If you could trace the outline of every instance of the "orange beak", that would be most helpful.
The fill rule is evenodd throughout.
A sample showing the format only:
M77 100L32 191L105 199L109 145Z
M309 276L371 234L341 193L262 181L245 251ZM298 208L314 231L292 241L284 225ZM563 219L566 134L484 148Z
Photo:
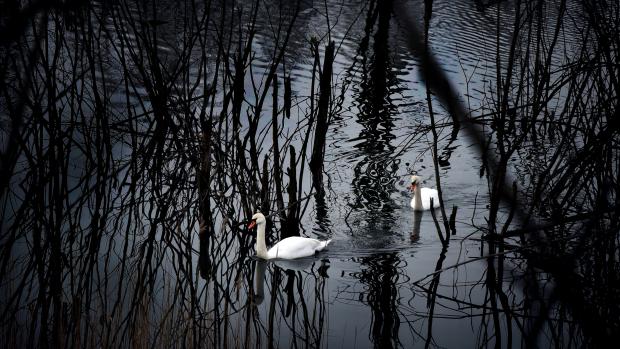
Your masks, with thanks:
M415 191L415 190L417 186L416 184L412 183L410 187L409 188L410 190Z
M256 222L257 221L253 220L249 223L248 228L249 230L250 228L250 230L256 226Z

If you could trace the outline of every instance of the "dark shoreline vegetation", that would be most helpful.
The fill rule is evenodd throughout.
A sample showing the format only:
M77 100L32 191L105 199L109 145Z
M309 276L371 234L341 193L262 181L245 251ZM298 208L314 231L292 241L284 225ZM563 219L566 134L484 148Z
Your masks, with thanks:
M601 347L620 340L620 114L620 5L617 1L561 0L464 1L465 6L487 23L475 30L493 44L480 44L477 61L465 61L466 52L450 53L459 64L446 68L441 40L450 3L429 0L352 2L266 1L8 1L3 2L0 18L0 223L0 347L423 347L515 347ZM254 237L246 222L258 208L268 216L268 243L296 235L334 239L328 251L312 259L287 265L254 259ZM413 214L401 186L410 173L419 173L440 192L442 206L426 215ZM416 83L404 80L407 69L416 71ZM403 225L408 231L406 240L396 232ZM455 193L456 181L469 191Z

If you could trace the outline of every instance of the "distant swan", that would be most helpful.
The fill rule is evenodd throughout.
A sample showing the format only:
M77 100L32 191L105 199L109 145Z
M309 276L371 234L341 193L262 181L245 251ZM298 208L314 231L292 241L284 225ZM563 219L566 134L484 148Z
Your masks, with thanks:
M436 208L440 207L440 203L437 189L423 188L419 185L421 185L421 178L417 176L411 176L411 185L409 188L413 191L414 195L410 203L411 207L417 211L431 210L431 198L433 201L433 208Z
M257 225L256 252L257 257L264 259L294 259L312 256L316 253L324 249L332 240L321 241L316 239L301 237L289 237L280 241L267 251L265 240L265 231L266 221L265 216L259 212L252 216L252 220L247 228L251 229Z

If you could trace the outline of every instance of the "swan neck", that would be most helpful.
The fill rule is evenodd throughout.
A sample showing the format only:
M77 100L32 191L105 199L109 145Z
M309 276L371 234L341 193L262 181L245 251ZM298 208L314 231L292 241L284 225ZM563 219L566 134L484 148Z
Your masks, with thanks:
M265 222L257 224L257 228L256 249L256 253L259 258L267 259L267 250L265 240Z
M415 188L414 198L415 200L414 204L415 208L421 209L422 207L421 190L421 186L420 188L419 186Z

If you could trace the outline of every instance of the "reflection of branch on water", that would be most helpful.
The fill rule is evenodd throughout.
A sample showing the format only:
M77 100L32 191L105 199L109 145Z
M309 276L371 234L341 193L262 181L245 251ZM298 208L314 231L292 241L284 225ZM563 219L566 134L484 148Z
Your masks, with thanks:
M322 342L326 309L325 308L325 286L324 277L315 274L314 269L316 265L312 264L311 269L302 271L284 270L277 267L272 268L270 293L270 300L268 308L267 335L269 346L276 346L275 334L282 330L278 326L282 321L292 333L292 341L291 345L296 346L297 341L315 346L319 346ZM304 282L316 285L316 290L308 290L304 288ZM278 318L276 325L276 314L282 314L285 318Z
M81 347L96 342L105 347L148 346L260 346L267 331L285 330L293 334L293 344L326 345L328 309L327 264L293 272L262 265L252 259L252 236L239 226L261 205L266 214L277 215L272 232L296 235L309 206L323 225L329 217L328 196L319 194L310 206L310 186L321 187L328 131L349 94L334 95L337 51L330 40L306 39L305 28L314 22L300 11L306 2L280 3L277 11L262 1L243 3L185 1L172 8L158 1L108 3L34 2L19 7L11 0L4 8L0 40L0 104L2 149L0 159L0 277L2 340L8 347ZM478 117L464 107L400 3L370 2L355 63L362 71L358 124L362 127L354 187L361 206L390 208L390 195L400 155L433 131L435 169L444 165L460 123L483 158L483 174L487 174L490 192L488 221L482 229L492 236L480 242L482 256L443 267L450 255L443 250L433 274L412 283L428 302L428 313L417 312L400 301L408 277L398 252L356 259L364 269L358 276L366 289L356 293L373 314L370 338L376 345L399 346L402 325L432 344L439 319L469 317L478 327L480 345L510 345L517 329L533 347L544 334L552 345L600 346L618 336L617 245L620 201L618 193L618 39L617 2L586 2L575 4L562 0L501 3L486 7L488 18L496 18L497 46L495 82L482 92ZM453 117L452 123L441 120L439 109L431 110L432 122L394 146L394 104L391 97L400 75L393 73L393 14L401 20L429 88L427 106L432 109L433 93ZM441 285L442 271L458 272L484 259L484 275L477 281ZM500 49L507 6L514 17L506 56ZM308 87L290 71L307 58L311 64ZM442 212L445 233L456 230L456 212L449 218ZM274 302L260 302L264 277ZM510 251L504 239L518 235L522 245ZM432 1L425 1L426 25L429 32ZM428 318L427 337L413 324ZM265 326L266 306L273 306L270 329ZM414 215L412 238L419 235L420 218ZM378 196L366 195L363 188L375 189ZM444 128L451 128L450 138L440 136ZM470 290L468 301L456 289ZM310 172L304 167L311 154ZM455 311L439 315L441 308Z
M359 296L364 298L363 302L370 306L372 313L372 319L371 330L369 334L371 340L376 346L383 347L396 347L400 345L398 333L401 323L398 308L400 304L399 289L399 285L407 280L401 280L401 277L407 278L398 270L404 267L405 262L399 259L395 253L383 255L375 255L361 258L360 262L363 268L357 278L366 286L367 291Z
M495 86L490 90L492 105L482 107L491 109L490 135L486 135L475 125L434 58L424 48L422 36L401 4L395 13L407 31L410 49L421 61L423 73L434 78L425 81L448 110L455 122L460 121L483 157L483 169L489 173L490 205L486 228L492 239L488 244L489 251L486 286L491 304L492 327L496 332L500 327L499 310L510 306L501 282L506 261L503 245L492 240L506 237L513 217L523 226L519 231L523 244L531 243L530 247L520 250L530 263L553 275L558 282L554 290L596 288L611 281L598 273L603 270L584 252L599 244L615 251L615 243L609 243L617 238L617 224L609 222L602 213L619 206L611 202L608 190L618 193L617 170L607 159L617 158L617 153L609 142L614 131L607 127L599 128L593 125L614 125L609 116L617 114L617 103L618 87L616 69L606 64L619 43L609 39L618 37L618 26L599 18L608 18L609 11L590 3L583 5L586 20L577 32L593 41L575 44L574 57L566 57L566 43L561 42L568 10L567 1L559 0L550 12L543 2L515 2L514 21L507 57L500 54L500 31L505 24L500 18L500 5L495 6L497 42ZM604 299L578 292L562 292L579 322L587 343L598 343L615 331L617 323L604 329L590 327L591 323L606 323L607 311L593 310L600 300L602 308L616 307ZM564 223L567 217L583 211L589 212L591 219L583 224ZM534 344L544 327L539 322L527 333L530 344ZM552 295L543 306L542 319L549 319L548 312L558 307ZM591 267L599 277L586 284L578 282ZM526 190L519 190L509 174L512 170L522 176L520 184L525 184ZM506 337L511 340L512 319L509 311L505 311ZM570 62L555 72L557 55L565 56ZM551 260L565 258L568 268L555 268ZM494 338L485 338L484 343L491 340L501 346L502 332ZM535 229L530 223L537 220L544 221L537 227L555 227L550 229ZM523 160L523 164L511 164L516 154ZM562 242L568 235L575 244L570 246ZM506 203L506 214L500 212L500 202ZM592 244L582 236L597 236ZM564 337L554 334L554 339L560 343ZM617 263L613 262L606 266L616 270ZM551 331L555 331L553 323L547 323ZM609 86L600 90L593 86ZM582 128L575 125L589 125Z
M169 344L182 340L189 346L231 344L232 319L252 312L239 302L239 294L252 278L248 260L251 237L237 227L257 206L261 188L265 193L267 210L287 208L286 231L296 235L301 213L299 205L307 194L297 176L298 162L314 149L299 151L298 139L313 127L299 102L299 126L290 126L281 120L292 117L290 75L285 78L285 110L279 109L278 73L291 36L300 34L294 30L299 7L281 13L278 41L265 76L266 84L253 89L259 100L248 102L245 80L258 78L246 70L256 58L252 53L260 2L233 8L225 3L204 6L190 1L191 15L183 16L165 11L160 3L127 3L106 6L85 6L24 16L26 32L14 37L2 36L3 51L1 113L10 119L2 160L0 199L3 206L0 269L2 293L7 296L2 308L3 333L16 345L80 346L95 342L110 346ZM265 96L273 95L272 122L260 130L257 125ZM252 161L264 155L265 129L273 131L270 161L261 169ZM281 169L288 155L290 167L286 175ZM259 172L267 175L266 185L260 185ZM246 158L246 144L252 158ZM288 196L281 195L288 186Z

